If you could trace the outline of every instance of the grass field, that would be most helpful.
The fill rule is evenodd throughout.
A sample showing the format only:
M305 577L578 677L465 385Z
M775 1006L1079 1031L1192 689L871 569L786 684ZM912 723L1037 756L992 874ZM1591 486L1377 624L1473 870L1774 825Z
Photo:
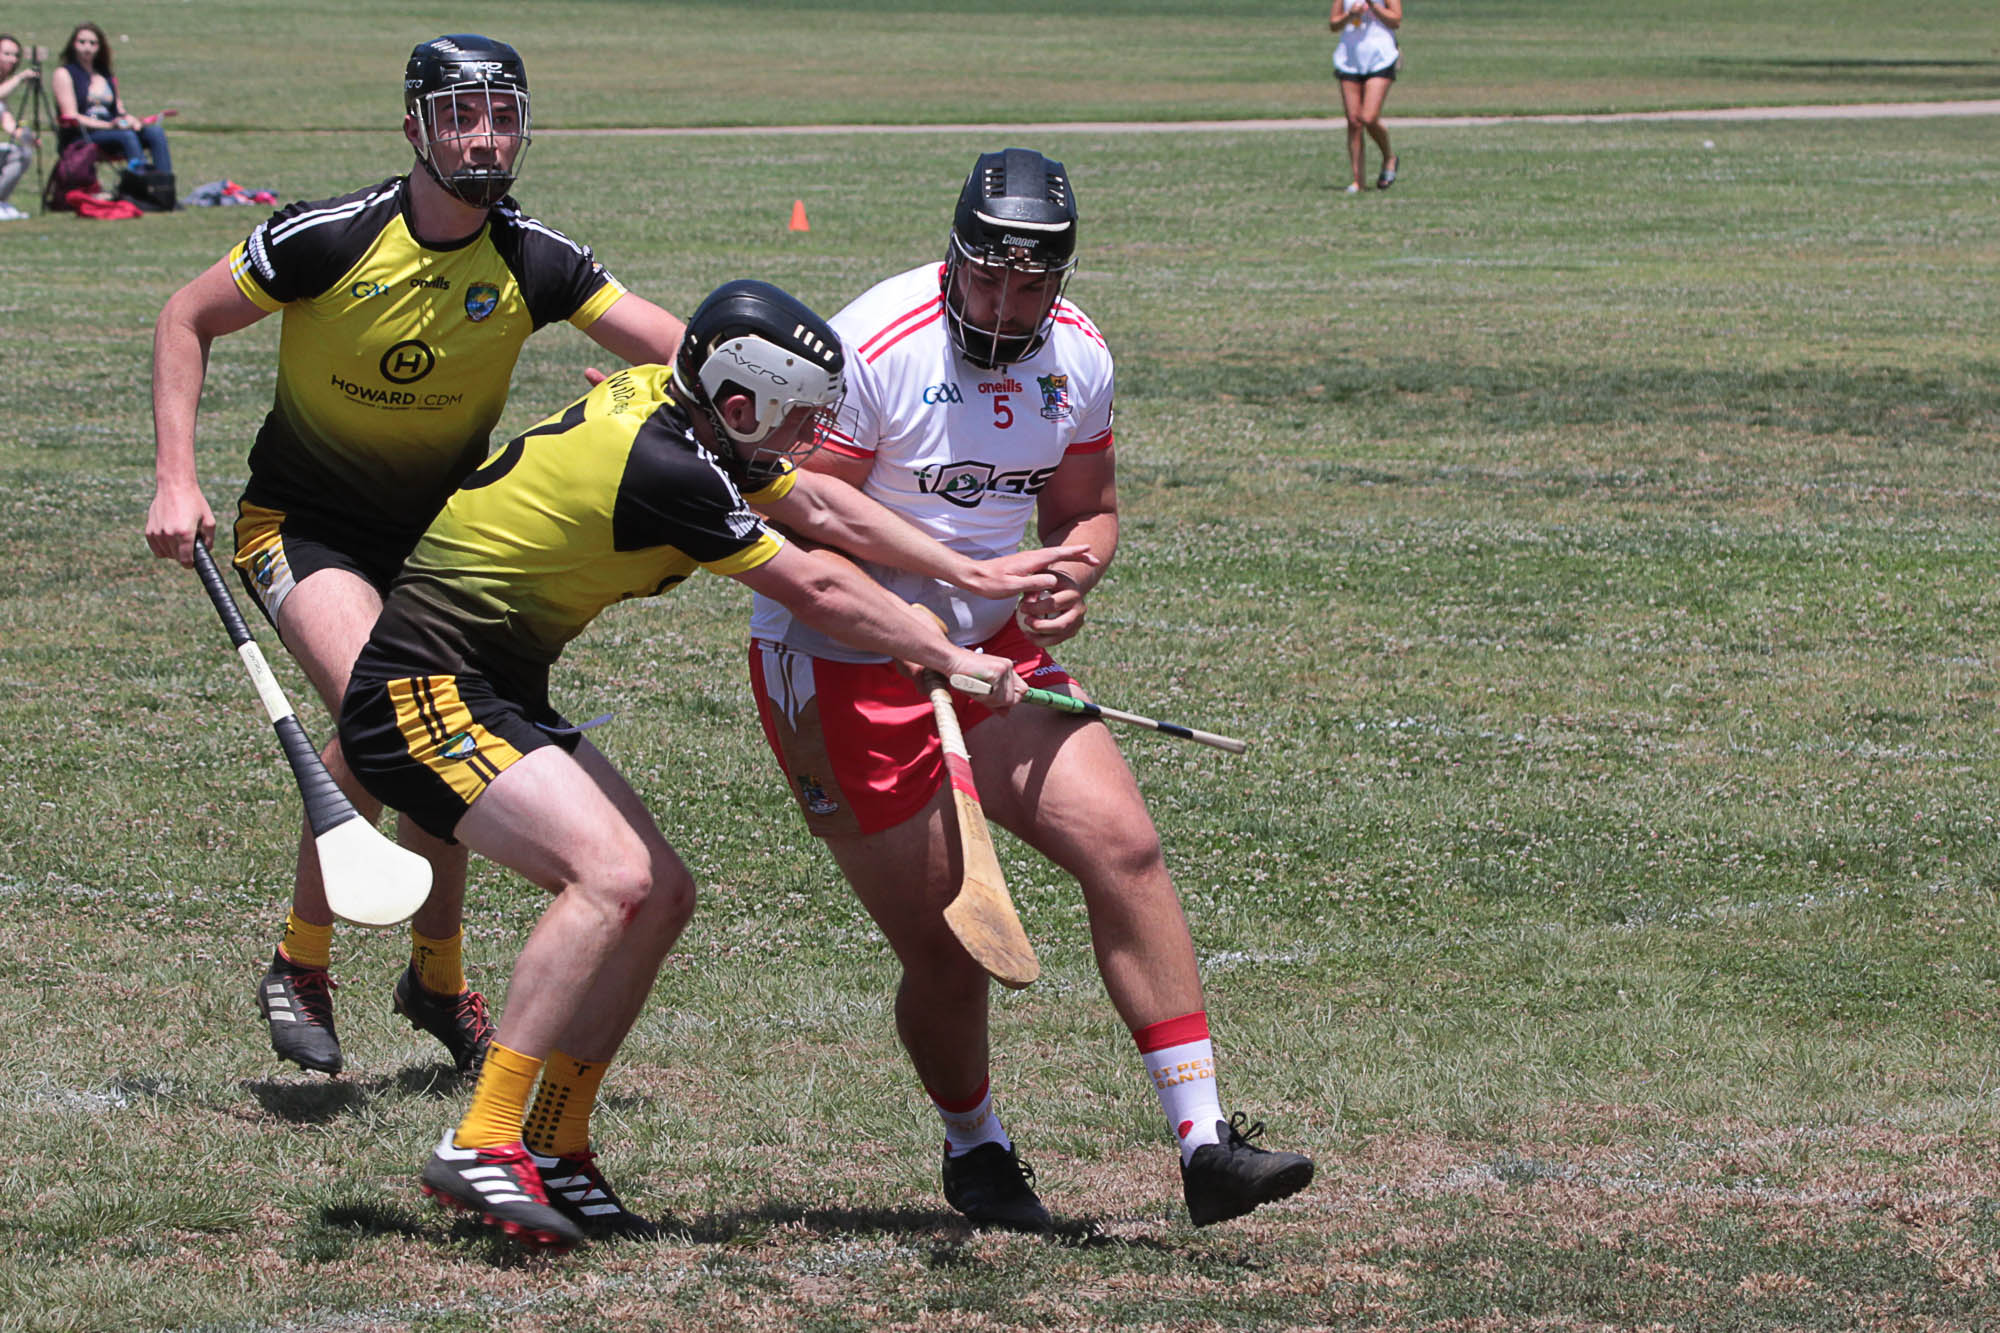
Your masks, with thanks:
M2000 1326L2000 1150L1996 1150L2000 722L2000 374L1991 308L2000 262L1991 121L1485 127L1406 133L1397 190L1346 201L1337 134L1058 135L1040 145L1072 165L1084 217L1085 259L1073 289L1120 353L1124 550L1067 660L1103 699L1256 739L1242 760L1139 735L1125 746L1160 820L1205 961L1226 1097L1320 1160L1321 1179L1298 1199L1213 1231L1188 1228L1153 1098L1095 978L1075 891L1013 844L1002 848L1046 977L996 1004L997 1095L1064 1229L1055 1240L968 1233L937 1196L934 1123L893 1041L888 952L785 805L739 679L744 600L719 579L611 612L564 661L556 694L573 716L618 709L602 744L648 796L703 887L697 917L607 1089L598 1129L613 1180L669 1237L526 1262L418 1196L413 1173L466 1092L387 1008L400 940L336 938L348 1075L333 1082L273 1064L250 995L281 916L297 804L268 732L192 578L147 556L149 322L168 293L240 237L258 213L211 209L102 228L59 218L7 226L0 445L0 1052L0 1329L1413 1329L1952 1330ZM1018 6L1040 41L1003 42L959 78L966 6L768 5L753 46L721 6L538 5L520 33L555 125L1325 112L1323 15L1252 5ZM825 309L941 247L953 189L984 137L941 135L540 141L520 196L674 310L739 272L781 281ZM1428 43L1391 112L1980 95L1998 58L1982 5L1954 4L1884 37L1859 4L1690 7L1704 40L1652 41L1670 20L1603 3L1412 4L1409 40ZM361 5L104 4L135 102L183 97L182 183L228 176L311 197L396 171L393 72L407 46L463 13ZM270 390L275 320L217 345L199 453L212 503L230 504ZM517 880L481 871L467 932L474 981L494 995L539 903ZM518 429L576 392L590 344L561 328L529 344L505 427ZM670 70L660 104L624 105L598 63ZM214 58L254 13L249 69L226 81ZM1531 36L1592 34L1559 79ZM10 29L52 43L68 30L34 5ZM745 94L718 94L722 71L755 61Z

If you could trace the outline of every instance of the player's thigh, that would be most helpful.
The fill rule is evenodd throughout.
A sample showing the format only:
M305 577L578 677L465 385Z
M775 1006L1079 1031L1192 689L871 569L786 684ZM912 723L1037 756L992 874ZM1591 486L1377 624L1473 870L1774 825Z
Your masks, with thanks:
M345 569L329 568L316 571L295 586L275 617L280 636L330 710L337 713L357 656L366 644L382 608L382 598L375 586L359 575Z
M833 835L823 839L854 892L907 970L961 970L972 965L941 915L956 894L962 873L948 791L942 787L916 815L888 829L869 834Z
M329 527L308 517L246 503L240 505L234 528L235 553L232 561L246 588L331 710L338 711L354 661L369 635L382 606L382 593L400 566L404 549L385 547L351 531Z
M968 738L975 776L988 816L1070 873L1080 876L1125 877L1150 870L1160 859L1158 834L1133 776L1108 727L1036 708L1022 707L983 723Z
M605 775L557 745L546 745L522 755L489 781L458 822L453 836L482 855L554 893L581 884L639 887L648 878L653 858L647 835L664 846L648 817L638 822L607 793Z

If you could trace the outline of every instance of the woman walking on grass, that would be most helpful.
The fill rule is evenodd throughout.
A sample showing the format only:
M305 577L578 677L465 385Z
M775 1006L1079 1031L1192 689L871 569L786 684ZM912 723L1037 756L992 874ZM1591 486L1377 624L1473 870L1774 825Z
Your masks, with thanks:
M1396 34L1402 19L1402 0L1332 0L1328 26L1340 37L1331 60L1342 92L1352 179L1343 192L1353 194L1363 191L1367 150L1363 133L1374 140L1383 158L1376 184L1378 189L1388 189L1396 180L1398 163L1380 116L1390 85L1396 78L1400 57Z

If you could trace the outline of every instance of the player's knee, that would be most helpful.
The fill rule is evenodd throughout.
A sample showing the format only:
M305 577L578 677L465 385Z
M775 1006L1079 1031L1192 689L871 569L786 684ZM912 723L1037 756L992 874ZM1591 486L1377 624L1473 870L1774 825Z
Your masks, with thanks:
M1164 869L1164 860L1159 836L1148 819L1133 823L1108 826L1096 831L1088 851L1093 878L1107 879L1113 882L1127 882L1149 878Z
M648 905L666 929L677 935L692 917L696 900L696 889L692 876L678 858L670 856L654 858L649 879Z

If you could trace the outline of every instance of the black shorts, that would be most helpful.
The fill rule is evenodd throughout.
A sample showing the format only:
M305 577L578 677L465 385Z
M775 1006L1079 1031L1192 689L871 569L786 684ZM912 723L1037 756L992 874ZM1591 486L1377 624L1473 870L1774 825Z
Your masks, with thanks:
M554 744L573 754L580 740L580 732L547 705L526 705L497 691L486 678L475 675L422 675L383 680L354 675L343 702L339 726L342 749L348 765L371 794L440 839L451 841L459 820L498 775L535 749Z
M1363 74L1352 74L1336 70L1336 77L1340 82L1364 83L1371 79L1384 78L1392 82L1396 79L1400 64L1400 59L1386 68Z
M320 521L244 501L240 501L234 534L236 552L232 562L254 602L275 630L281 604L296 585L322 569L342 569L366 580L384 597L414 545L414 540L370 538L348 530L338 530Z

